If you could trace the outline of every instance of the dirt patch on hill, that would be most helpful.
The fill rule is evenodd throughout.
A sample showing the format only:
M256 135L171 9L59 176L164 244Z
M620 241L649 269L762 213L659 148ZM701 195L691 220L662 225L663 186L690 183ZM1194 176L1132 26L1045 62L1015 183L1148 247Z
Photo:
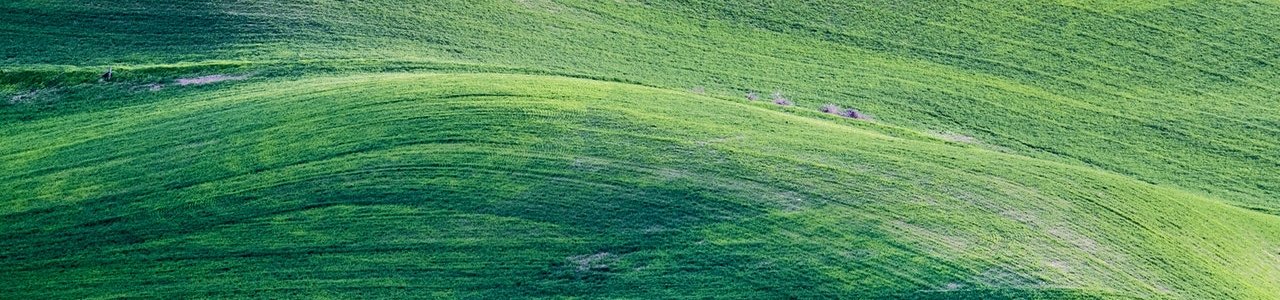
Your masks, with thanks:
M953 132L933 132L933 134L939 138L947 141L954 142L972 144L976 144L980 143L979 140L971 136L961 134Z
M914 224L907 223L901 220L895 220L890 223L894 228L919 238L919 240L924 241L953 250L966 251L973 245L969 240L962 236L953 232L948 232L943 228L928 228ZM945 249L938 249L937 251L942 251Z
M38 95L39 91L30 91L32 92L23 93L10 97L9 104L27 103L31 101Z
M47 101L52 101L59 96L60 89L56 88L52 88L50 89L39 89L17 94L9 97L8 104L13 105Z
M608 271L610 267L610 264L617 260L616 256L612 255L607 252L594 253L596 254L572 256L565 259L574 264L578 272L593 271Z
M1052 260L1045 263L1053 268L1063 272L1070 273L1072 270L1071 266L1066 261L1058 260Z
M1045 230L1051 235L1062 241L1064 241L1088 253L1097 253L1100 249L1100 245L1094 240L1064 227L1053 227Z
M181 86L210 84L219 82L228 81L244 80L249 78L249 75L226 75L221 74L217 75L213 75L190 78L180 78L175 80L176 84Z
M131 86L129 89L132 92L141 92L145 91L152 92L156 92L164 89L166 85L159 83L153 83L149 84L144 84Z

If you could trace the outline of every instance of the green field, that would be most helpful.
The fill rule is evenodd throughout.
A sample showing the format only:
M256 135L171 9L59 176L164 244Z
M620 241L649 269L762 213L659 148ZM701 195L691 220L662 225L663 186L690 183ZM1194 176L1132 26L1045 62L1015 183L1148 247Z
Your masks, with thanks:
M345 1L331 0L190 1L14 0L0 5L0 164L0 299L171 298L533 298L1280 299L1280 3L1271 1L592 1ZM874 117L864 121L818 112L825 103L859 110ZM772 104L775 91L795 102L793 107ZM108 67L115 72L111 81L98 78Z

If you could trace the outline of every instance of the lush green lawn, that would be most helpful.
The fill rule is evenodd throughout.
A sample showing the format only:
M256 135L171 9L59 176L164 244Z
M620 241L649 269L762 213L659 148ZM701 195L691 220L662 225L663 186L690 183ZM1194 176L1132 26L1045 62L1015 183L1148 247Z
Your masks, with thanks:
M779 1L424 1L420 2L311 0L196 2L16 1L0 4L0 83L0 243L0 298L225 297L435 297L814 298L1280 298L1280 96L1278 5L1270 2L1000 2L900 4L896 1L822 4ZM815 111L828 102L874 114L876 121L849 120ZM798 104L790 109L742 97L747 91L782 92ZM246 76L247 80L181 87L175 80L217 74ZM96 76L109 65L118 71L115 80L100 83Z

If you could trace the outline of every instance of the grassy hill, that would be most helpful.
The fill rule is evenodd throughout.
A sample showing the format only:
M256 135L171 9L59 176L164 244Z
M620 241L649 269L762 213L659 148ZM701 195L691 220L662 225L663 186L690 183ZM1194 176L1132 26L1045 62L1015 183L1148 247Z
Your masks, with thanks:
M1280 131L1277 3L1244 1L1207 3L1094 1L958 3L727 1L426 1L413 3L315 0L202 2L17 1L0 4L0 84L0 191L0 298L382 297L865 298L1280 298ZM858 108L875 120L855 120L817 112L824 103ZM778 107L766 99L777 90L798 104ZM107 66L117 71L112 81L97 80ZM743 98L751 90L765 96L759 102Z

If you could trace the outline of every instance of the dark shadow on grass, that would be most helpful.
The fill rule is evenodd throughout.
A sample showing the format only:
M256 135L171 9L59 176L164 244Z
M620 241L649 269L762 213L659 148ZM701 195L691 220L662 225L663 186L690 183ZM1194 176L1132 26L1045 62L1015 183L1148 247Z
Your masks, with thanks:
M233 4L216 1L105 1L101 0L77 1L58 0L54 1L7 1L0 6L0 35L0 53L0 65L63 65L86 66L138 63L168 63L208 58L246 40L257 38L257 32L268 27L271 21L247 14L232 14L229 9Z

